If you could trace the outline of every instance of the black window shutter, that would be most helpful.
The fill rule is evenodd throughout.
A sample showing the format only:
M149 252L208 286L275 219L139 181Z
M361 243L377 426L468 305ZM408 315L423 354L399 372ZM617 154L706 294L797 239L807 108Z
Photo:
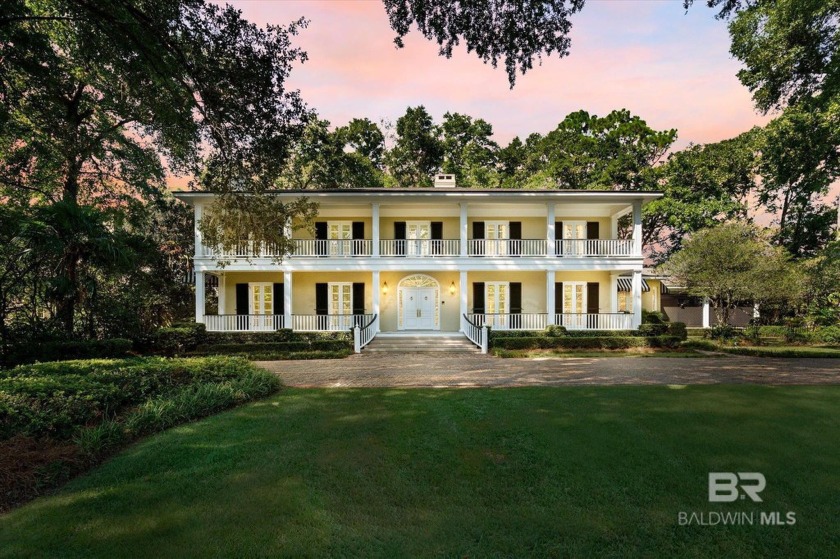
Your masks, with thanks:
M483 240L485 236L485 226L484 222L478 221L473 221L473 240ZM474 243L474 247L473 256L484 256L484 243Z
M431 252L433 255L437 255L441 254L442 250L443 228L443 222L431 222Z
M406 249L405 245L406 233L406 222L394 222L394 238L397 242L396 241L395 254L401 256L405 255Z
M354 282L352 286L352 295L353 299L352 304L353 314L361 315L365 313L365 283L356 283Z
M284 296L284 283L273 283L273 295L274 299L273 306L273 314L278 315L283 315L285 312L284 303L285 305Z
M587 239L599 239L599 222L587 222Z
M316 283L316 315L324 315L328 314L328 283Z
M481 221L473 221L473 239L485 239L485 223Z
M355 240L364 239L364 222L352 222L352 238Z
M563 240L563 221L555 221L555 245L556 249L555 252L556 256L561 256L563 251L562 250L562 245L561 241Z
M473 312L477 314L481 314L485 313L485 286L484 282L473 282Z
M249 314L249 288L247 283L236 283L236 315L245 315Z
M522 224L521 222L509 222L509 234L510 238L509 247L509 254L512 256L518 256L521 254Z
M563 282L555 282L555 297L554 310L555 314L561 314L563 311Z
M587 282L587 313L598 314L600 306L599 301L599 282Z
M316 255L321 256L325 256L327 253L327 239L328 235L327 226L327 222L315 222Z
M510 282L510 313L515 314L522 314L522 284L519 282Z

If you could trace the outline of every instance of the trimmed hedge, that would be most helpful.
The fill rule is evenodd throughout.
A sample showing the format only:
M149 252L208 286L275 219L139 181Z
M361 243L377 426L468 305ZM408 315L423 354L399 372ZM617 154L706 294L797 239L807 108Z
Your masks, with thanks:
M114 358L126 357L133 347L132 341L127 339L116 338L103 340L30 342L26 344L8 345L0 347L0 366L7 367L32 363L79 359Z
M278 352L283 353L310 351L319 351L326 352L353 349L352 342L340 340L312 340L307 341L268 342L260 343L243 343L237 344L225 343L202 345L195 349L195 354L215 354L258 353Z
M208 332L206 338L206 345L225 344L262 343L293 342L305 342L327 340L340 340L352 342L352 335L349 331L331 332L295 332L289 328L275 331L265 332L251 332L247 331L237 332Z
M577 338L608 337L610 338L633 337L641 336L639 330L568 330L561 334L556 334L553 336L545 330L533 331L526 330L498 331L490 329L490 338L491 342L495 339L529 337L547 337L552 338L556 337Z
M639 347L674 348L679 346L680 338L673 336L659 336L651 337L631 336L617 337L613 336L571 337L558 337L534 336L532 337L509 337L492 340L492 347L509 350L538 349L626 349Z

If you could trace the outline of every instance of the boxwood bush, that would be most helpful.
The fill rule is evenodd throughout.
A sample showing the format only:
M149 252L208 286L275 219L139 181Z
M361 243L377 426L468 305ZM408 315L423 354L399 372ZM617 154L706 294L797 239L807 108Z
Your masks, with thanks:
M506 337L493 340L492 347L509 350L543 349L625 349L642 347L673 348L679 346L680 340L677 336L656 336L650 337L628 336L557 337L537 336L530 337Z
M105 358L118 358L127 356L134 346L131 340L118 338L113 339L80 341L55 341L33 342L0 346L0 366L5 367L38 362L45 362L63 360Z

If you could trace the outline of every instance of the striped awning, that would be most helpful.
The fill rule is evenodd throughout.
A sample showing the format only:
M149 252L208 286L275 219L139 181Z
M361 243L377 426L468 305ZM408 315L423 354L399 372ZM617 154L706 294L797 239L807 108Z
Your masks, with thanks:
M620 291L631 292L632 290L632 278L623 277L619 277L617 280L617 291L622 292ZM650 288L646 280L642 279L642 292L649 292Z

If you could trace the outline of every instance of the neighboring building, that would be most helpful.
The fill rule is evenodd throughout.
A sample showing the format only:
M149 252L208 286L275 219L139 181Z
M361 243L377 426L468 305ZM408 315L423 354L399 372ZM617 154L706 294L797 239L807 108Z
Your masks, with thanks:
M470 324L501 329L539 329L555 323L571 329L631 329L640 323L643 297L650 297L649 287L642 279L642 205L661 196L658 192L593 191L475 190L455 187L440 175L434 189L366 189L323 191L278 191L271 194L290 200L304 195L320 205L313 236L305 230L294 230L295 253L275 264L270 247L254 247L245 240L236 254L221 254L204 245L196 227L196 321L205 323L210 331L271 330L290 327L296 330L340 330L370 322L373 332L395 332L404 330L465 332ZM197 223L214 194L199 192L178 192L174 195L194 207ZM207 276L218 277L218 314L205 314ZM618 220L631 215L632 239L618 239ZM216 256L227 261L223 267L217 263Z
M689 295L685 287L674 284L670 277L664 276L643 274L644 281L650 288L651 293L659 293L642 302L644 310L659 310L665 313L671 322L683 322L689 327L701 327L708 328L716 324L716 319L713 311L708 302L699 297ZM744 327L749 325L751 320L758 317L758 311L751 305L741 305L733 309L729 317L729 326Z

